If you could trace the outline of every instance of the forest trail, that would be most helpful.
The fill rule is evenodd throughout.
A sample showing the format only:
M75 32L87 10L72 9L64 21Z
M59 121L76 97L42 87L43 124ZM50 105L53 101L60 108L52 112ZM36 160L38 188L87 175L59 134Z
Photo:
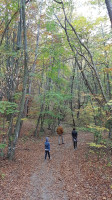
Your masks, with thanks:
M89 138L87 135L79 134L78 139L78 149L74 151L73 147L72 138L70 134L66 134L65 136L64 134L64 144L60 145L58 145L58 136L56 137L52 137L50 138L51 150L51 160L47 159L48 160L44 160L44 155L42 150L40 153L41 156L39 164L36 165L35 171L31 177L30 180L30 189L26 190L26 197L23 198L23 200L85 200L94 199L95 193L94 188L90 188L92 187L88 184L90 183L85 182L85 174L81 172L82 170L82 164L85 157L86 139L87 137L89 143ZM89 190L89 197L87 191L87 190ZM83 187L80 186L83 185ZM91 136L90 139L91 141Z
M11 162L3 160L1 163L1 172L6 175L3 180L0 180L0 200L59 200L112 200L112 188L111 190L112 180L111 176L112 172L112 168L107 166L106 158L104 157L98 161L96 154L89 153L88 143L93 141L93 134L89 133L78 132L78 148L74 152L71 134L68 133L72 131L70 129L66 130L64 137L64 144L58 146L58 136L50 136L49 139L51 147L51 160L44 160L44 149L45 135L40 139L35 140L34 138L28 139L23 137L19 141L16 152L16 158L15 162Z

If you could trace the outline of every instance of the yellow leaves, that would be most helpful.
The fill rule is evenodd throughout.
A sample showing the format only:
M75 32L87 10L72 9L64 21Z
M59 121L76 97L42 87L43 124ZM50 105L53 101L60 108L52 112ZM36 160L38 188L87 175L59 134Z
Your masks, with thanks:
M88 111L92 111L92 107L90 106L86 106L86 109L84 110Z
M26 118L21 118L22 122L23 121L29 120Z
M80 17L75 18L77 19L72 23L73 27L74 25L78 32L79 30L81 32L82 30L83 34L85 33L83 32L90 33L91 29L93 29L93 25L90 21L86 21L88 20L83 16L78 16Z
M103 70L103 71L108 73L111 72L112 72L112 68L106 68L104 69Z
M94 153L92 154L96 153L92 150L90 150L89 153Z
M108 119L107 117L107 120L112 120L112 117L110 115Z
M96 130L96 132L99 132L108 131L108 129L104 127L96 126L94 124L90 126L89 124L87 127L93 129L91 130Z
M102 95L94 95L96 96L92 96L92 100L95 100L96 98L100 100L102 100ZM97 108L98 108L98 107L97 106Z
M112 106L112 100L108 101L106 105L108 105Z
M0 30L0 34L4 33L3 32L3 30Z
M21 82L18 86L18 91L22 91L23 85Z
M99 25L100 23L105 21L105 18L103 17L98 17L95 22L94 25Z
M106 51L110 51L110 44L105 46L104 47L105 52Z
M106 148L106 146L101 144L97 144L92 142L93 143L88 143L90 147L102 148L102 147Z
M0 132L0 135L6 135L7 133L6 132L2 132L1 134Z

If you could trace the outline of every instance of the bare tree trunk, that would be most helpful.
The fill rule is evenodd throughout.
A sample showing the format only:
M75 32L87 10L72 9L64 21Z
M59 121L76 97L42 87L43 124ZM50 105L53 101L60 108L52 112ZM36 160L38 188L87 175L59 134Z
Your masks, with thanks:
M105 0L105 2L108 12L111 24L111 29L112 27L112 4L111 0Z
M104 84L108 85L106 86L107 96L108 96L108 99L111 99L111 84L110 84L110 76L107 70L106 75L107 75L107 80L105 80L106 77L104 76ZM109 62L107 58L108 57L108 52L106 50L104 50L104 53L105 53L105 63L107 63L105 65L107 69L109 69ZM103 37L103 40L105 38L104 31L103 31L103 28L101 23L101 32L102 32L102 37ZM106 47L105 41L103 42L104 47ZM105 75L105 74L104 75Z
M34 136L37 137L38 133L38 129L40 121L42 116L41 112L43 111L43 105L44 107L43 103L42 103L39 116L37 122L36 128L34 132Z
M76 126L74 117L73 108L73 91L74 79L75 73L76 61L74 65L73 63L73 74L71 78L72 79L71 82L71 96L70 105L72 118L73 123L73 127L75 127Z
M21 0L22 10L23 27L23 36L24 52L24 72L23 87L22 95L21 99L20 108L16 124L14 134L14 139L12 143L10 151L8 153L8 157L11 161L14 157L15 153L15 148L18 138L20 126L21 117L23 112L25 99L26 89L27 81L28 73L27 58L28 60L27 49L27 44L26 29L25 11L25 0Z
M38 128L41 121L42 115L43 114L41 114L44 108L44 102L41 102L40 108L40 112L38 117L36 127L34 133L34 137L37 137L38 133ZM41 88L43 86L43 82L44 72L44 59L43 62L43 66L42 75L42 79ZM45 99L45 94L44 97L43 99Z
M13 115L12 115L10 120L8 132L8 149L7 156L9 159L12 151L12 135L13 129L12 131L13 127Z
M97 122L95 114L94 107L92 102L90 98L91 105L93 109L94 117L93 115L95 125L97 126Z

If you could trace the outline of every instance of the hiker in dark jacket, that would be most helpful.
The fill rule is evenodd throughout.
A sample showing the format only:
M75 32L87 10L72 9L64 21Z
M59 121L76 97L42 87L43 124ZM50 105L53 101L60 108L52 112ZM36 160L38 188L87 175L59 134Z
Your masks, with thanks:
M74 129L76 128L73 128L72 135L73 142L74 148L75 150L77 147L77 135L78 135L76 130Z
M48 153L49 160L50 158L50 144L48 138L49 137L46 137L45 148L45 161Z

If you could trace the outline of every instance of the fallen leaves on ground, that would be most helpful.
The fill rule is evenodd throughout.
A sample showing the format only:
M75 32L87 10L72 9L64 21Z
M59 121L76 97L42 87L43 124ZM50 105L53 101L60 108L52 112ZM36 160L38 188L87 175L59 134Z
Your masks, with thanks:
M88 147L87 143L93 141L92 135L88 133L84 133L80 132L78 138L78 150L74 151L72 142L71 135L66 133L64 136L65 144L58 146L58 136L51 136L49 137L51 145L51 160L44 160L44 143L45 137L38 139L31 138L24 141L21 137L19 140L16 149L16 158L13 162L6 160L0 160L0 172L1 176L0 181L0 200L39 200L43 199L54 200L112 200L112 180L111 176L112 172L112 167L107 166L107 160L106 156L102 156L98 161L97 155L90 153Z

